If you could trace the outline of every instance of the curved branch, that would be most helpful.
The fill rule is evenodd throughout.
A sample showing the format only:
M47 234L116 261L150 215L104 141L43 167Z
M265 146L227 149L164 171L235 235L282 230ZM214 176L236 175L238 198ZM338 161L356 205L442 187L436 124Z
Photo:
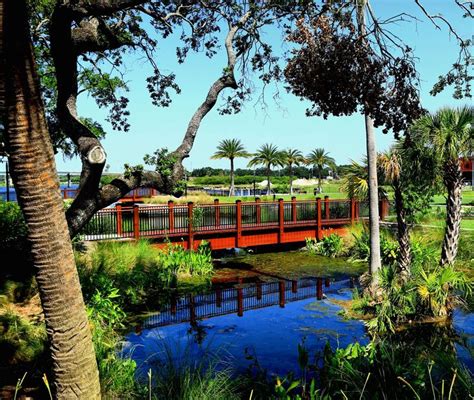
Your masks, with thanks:
M181 161L189 156L191 150L198 130L203 119L207 114L216 104L219 94L226 88L230 88L237 89L237 84L234 73L237 57L234 50L233 41L238 30L247 22L251 15L251 12L246 12L240 19L237 24L230 28L225 40L225 46L227 54L227 66L223 76L215 81L209 90L205 100L198 108L192 117L188 125L185 135L181 144L175 151Z

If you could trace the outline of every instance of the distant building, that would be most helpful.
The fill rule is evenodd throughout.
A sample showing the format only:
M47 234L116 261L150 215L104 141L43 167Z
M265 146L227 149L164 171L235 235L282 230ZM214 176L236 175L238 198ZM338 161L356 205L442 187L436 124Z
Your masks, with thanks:
M461 165L461 169L465 183L468 186L473 186L474 188L474 167L473 169L474 161L474 156L471 156L460 160Z

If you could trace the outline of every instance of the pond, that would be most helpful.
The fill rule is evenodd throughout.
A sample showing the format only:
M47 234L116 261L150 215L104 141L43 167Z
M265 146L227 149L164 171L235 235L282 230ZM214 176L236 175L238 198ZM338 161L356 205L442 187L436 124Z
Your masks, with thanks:
M171 361L177 365L194 360L198 360L210 354L215 354L223 366L230 365L235 373L245 372L257 367L270 375L284 376L292 371L298 373L298 344L304 343L313 360L322 355L327 342L332 348L343 347L355 342L366 344L369 340L363 321L345 319L337 302L350 300L356 278L365 269L365 265L356 265L343 260L329 260L323 257L316 257L300 252L249 254L217 260L220 266L213 280L212 290L204 293L172 298L169 304L159 312L149 315L126 336L125 353L129 353L136 361L142 374L151 369ZM454 317L454 329L443 330L446 334L437 331L436 336L446 338L453 350L470 371L474 372L473 350L474 346L474 314L456 310ZM410 341L411 351L424 351L431 345L424 327L424 332L411 335L416 341ZM423 343L423 350L417 347ZM446 348L444 343L440 348Z

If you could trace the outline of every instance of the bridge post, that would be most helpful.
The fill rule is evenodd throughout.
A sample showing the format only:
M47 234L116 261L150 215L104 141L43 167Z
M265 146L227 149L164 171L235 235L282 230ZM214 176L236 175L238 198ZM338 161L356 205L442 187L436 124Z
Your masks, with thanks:
M278 203L279 219L278 217L279 226L278 243L282 243L282 241L284 233L284 202L282 198L281 197L278 201Z
M236 200L236 231L237 229L236 236L236 248L240 247L241 243L242 233L242 213L241 200Z
M118 237L119 236L121 236L123 232L122 215L122 206L121 204L117 204L115 208L116 210L116 220L117 228L116 228Z
M321 198L319 197L316 198L317 216L317 225L316 238L318 241L322 239L322 221Z
M260 281L257 281L256 284L256 296L257 300L261 300L262 298L262 285Z
M380 220L382 220L382 221L388 216L389 210L389 201L386 199L381 199L379 202L379 210Z
M292 280L292 293L297 293L297 288L298 282L296 280Z
M317 278L317 293L316 291L317 300L321 300L323 297L323 286L322 278Z
M243 316L243 289L241 288L237 288L237 302L238 316L241 317Z
M174 230L174 202L171 200L169 200L168 203L168 230L169 232L173 232Z
M218 228L220 227L220 214L219 199L214 199L215 220L215 227Z
M261 222L261 208L260 204L261 200L258 196L255 200L256 206L255 204L256 210L256 223L258 226Z
M193 250L194 246L193 227L193 206L194 208L193 202L188 202L188 248L189 250Z
M133 207L133 226L134 238L137 240L139 240L140 236L140 232L139 215L139 208L138 204L134 204Z
M222 292L221 288L216 288L215 294L216 296L216 307L220 308L222 304Z
M330 207L329 196L325 195L327 196L324 196L324 203L325 219L328 220L329 220L330 216Z
M286 307L285 306L285 282L282 280L280 280L279 283L279 306L282 308Z
M292 222L296 223L297 221L297 208L296 197L294 196L293 195L291 199L292 203L291 202L292 209L291 207L292 213L291 211Z

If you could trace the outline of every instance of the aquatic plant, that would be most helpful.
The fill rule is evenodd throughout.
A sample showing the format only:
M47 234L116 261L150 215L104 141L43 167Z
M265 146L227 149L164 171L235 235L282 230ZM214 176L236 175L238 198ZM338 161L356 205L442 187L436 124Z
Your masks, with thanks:
M334 233L324 237L318 242L316 239L308 238L305 239L306 243L306 250L311 253L325 256L330 257L336 257L342 255L344 248L344 243L342 237Z
M98 289L101 293L110 293L112 288L116 288L120 295L116 300L125 309L140 308L157 306L163 298L165 289L176 286L181 279L192 277L197 277L202 280L208 280L212 274L213 270L212 258L208 247L204 244L195 252L186 250L180 246L170 244L164 249L157 249L145 240L134 243L102 242L97 244L96 249L89 254L75 253L85 301L90 302Z
M413 321L421 321L431 318L447 317L451 313L455 306L462 304L473 294L474 283L464 272L457 270L452 266L444 268L438 267L434 269L421 265L413 271L410 279L405 284L400 280L394 265L382 268L379 274L380 290L375 298L365 292L363 295L355 294L352 309L373 317L366 324L372 335L382 335L394 331L398 328Z

